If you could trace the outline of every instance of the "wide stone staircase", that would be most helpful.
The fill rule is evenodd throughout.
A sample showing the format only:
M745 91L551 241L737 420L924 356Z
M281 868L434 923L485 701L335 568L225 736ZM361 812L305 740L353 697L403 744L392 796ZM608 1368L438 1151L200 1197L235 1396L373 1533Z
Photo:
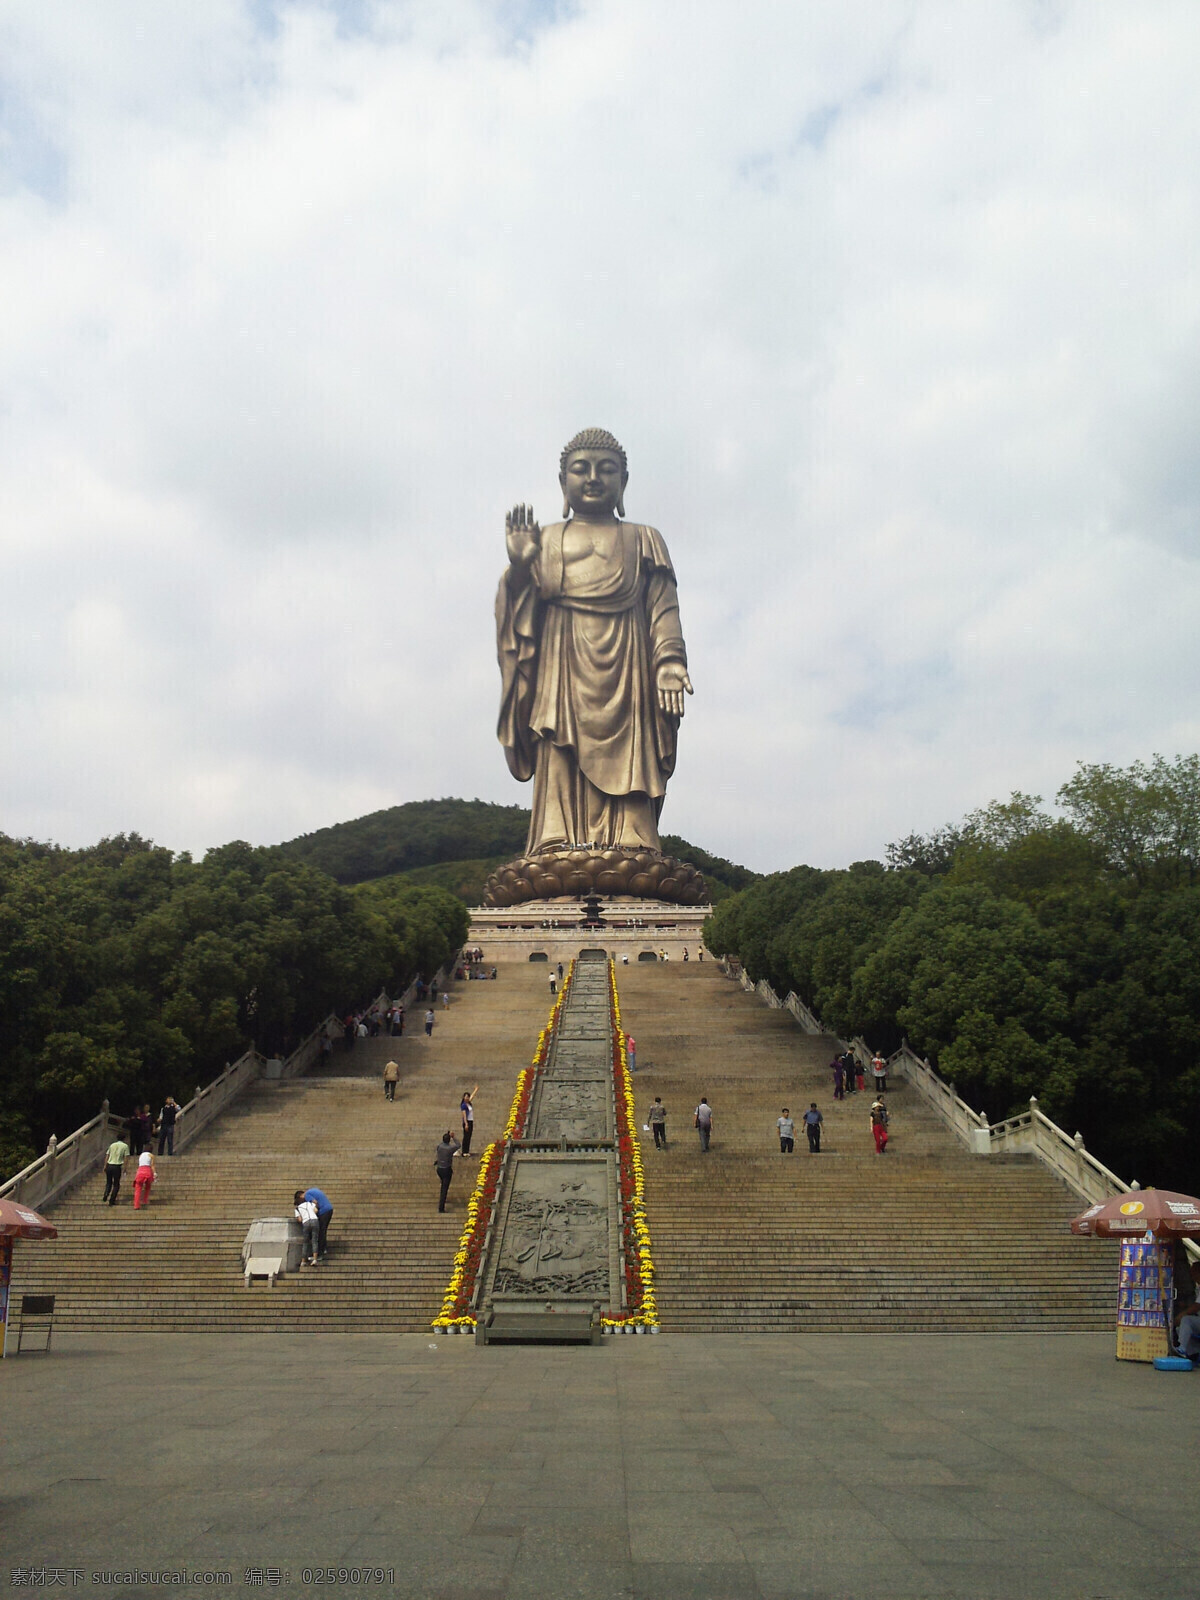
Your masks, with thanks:
M669 1148L658 1153L644 1134L649 1214L664 1331L988 1331L1111 1328L1114 1316L1115 1246L1070 1237L1066 1223L1082 1204L1032 1159L979 1158L964 1153L902 1079L891 1089L892 1141L887 1156L875 1156L866 1116L870 1095L833 1103L829 1040L814 1040L721 975L713 962L617 965L623 1020L637 1040L636 1104L640 1123L655 1093L668 1107ZM404 1039L363 1041L346 1053L338 1044L328 1070L290 1082L260 1082L179 1157L162 1160L150 1208L134 1213L128 1176L117 1208L101 1206L99 1177L52 1209L59 1240L16 1246L13 1291L57 1294L57 1328L159 1331L423 1331L441 1305L474 1176L474 1161L460 1163L445 1216L437 1214L433 1148L446 1127L457 1129L461 1089L479 1083L477 1151L503 1127L518 1070L528 1062L551 1002L545 964L500 963L498 982L458 982L428 1041L415 1009ZM315 1182L335 1204L327 1262L269 1285L243 1283L239 1248L251 1218L290 1214L293 1190ZM785 1103L796 1117L815 1098L826 1119L822 1154L780 1156L774 1121ZM716 1111L712 1150L702 1155L690 1116L702 1092ZM381 1069L392 1055L402 1068L395 1104L384 1101Z
M771 1011L722 975L714 963L618 967L624 1025L637 1039L636 1107L640 1124L655 1094L667 1106L668 1149L658 1152L644 1133L647 1195L663 1331L984 1331L1108 1329L1115 1322L1116 1246L1072 1237L1067 1224L1084 1204L1033 1158L976 1157L965 1151L904 1079L889 1080L890 1140L886 1155L876 1155L869 1125L870 1092L833 1101L833 1039L804 1035L786 1011ZM814 1099L824 1117L821 1154L810 1155L799 1118ZM701 1154L692 1114L702 1093L715 1110L711 1149ZM781 1155L775 1121L786 1104L797 1122L796 1153Z

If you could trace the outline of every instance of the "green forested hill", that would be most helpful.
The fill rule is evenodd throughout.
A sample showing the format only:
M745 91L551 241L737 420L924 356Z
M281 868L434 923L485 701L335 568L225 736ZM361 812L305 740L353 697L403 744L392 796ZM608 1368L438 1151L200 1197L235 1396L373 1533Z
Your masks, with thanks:
M285 856L315 865L343 884L353 885L402 874L408 883L440 886L468 903L478 904L485 879L493 869L523 852L531 813L523 807L446 798L405 803L298 837L278 847ZM678 836L663 835L663 851L691 863L704 873L714 902L756 881L757 873L704 851Z
M519 854L525 845L530 812L522 807L447 798L409 802L304 835L278 846L284 856L313 864L343 884L353 884L443 863L495 858L498 864Z
M406 885L412 887L437 887L454 896L468 906L479 906L486 881L491 872L512 858L506 855L474 859L446 861L367 881L356 886L356 892L365 892L374 888L395 885Z

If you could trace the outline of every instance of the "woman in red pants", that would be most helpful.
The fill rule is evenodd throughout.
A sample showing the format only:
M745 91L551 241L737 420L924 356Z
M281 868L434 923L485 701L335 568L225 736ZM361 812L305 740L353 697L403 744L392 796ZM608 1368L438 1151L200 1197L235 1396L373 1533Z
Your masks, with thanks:
M886 1153L886 1148L888 1140L888 1114L885 1104L881 1099L877 1099L873 1104L870 1111L871 1127L875 1143L876 1152L880 1154Z
M148 1205L150 1191L155 1179L154 1155L146 1150L139 1158L139 1164L134 1177L133 1194L133 1209L140 1209Z

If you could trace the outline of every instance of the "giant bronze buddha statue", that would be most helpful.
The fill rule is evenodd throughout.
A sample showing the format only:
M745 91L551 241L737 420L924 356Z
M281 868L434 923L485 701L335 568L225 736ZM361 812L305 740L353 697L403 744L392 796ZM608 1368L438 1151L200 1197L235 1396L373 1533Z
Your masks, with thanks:
M622 894L695 904L704 898L704 882L695 869L662 856L657 824L674 760L685 695L693 692L680 624L675 576L665 542L655 528L623 520L628 473L625 452L610 433L587 428L570 441L559 458L564 520L540 528L529 506L519 505L506 516L507 567L496 602L497 646L503 688L498 734L514 777L535 784L526 854L489 878L485 902L498 906L568 894Z

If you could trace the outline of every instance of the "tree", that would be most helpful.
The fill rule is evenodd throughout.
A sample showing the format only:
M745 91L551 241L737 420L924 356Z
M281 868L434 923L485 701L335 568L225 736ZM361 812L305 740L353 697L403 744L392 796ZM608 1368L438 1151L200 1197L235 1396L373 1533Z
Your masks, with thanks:
M1139 761L1124 769L1107 764L1088 765L1080 763L1076 775L1059 790L1058 799L1082 834L1094 844L1112 873L1131 879L1139 890L1151 886L1167 888L1196 884L1200 875L1200 756L1192 755L1169 762L1156 753L1149 766Z
M889 1020L905 1032L918 1052L933 1056L943 1076L956 1079L961 1090L972 1089L991 1115L1008 1115L1033 1093L1059 1105L1074 1095L1076 1049L1066 1033L1071 1013L1062 970L1043 929L1027 906L994 895L981 885L953 886L946 884L930 889L915 906L899 914L882 943L855 974L850 997L851 1018L857 1030L886 1031Z
M468 918L463 904L438 888L398 890L375 901L347 889L307 862L235 841L194 862L130 834L73 852L0 836L0 1157L10 1172L27 1163L52 1132L63 1135L92 1116L105 1096L118 1111L169 1092L184 1100L251 1043L267 1055L286 1053L328 1014L369 1000L383 985L401 988L419 967L432 972L465 938Z
M913 870L929 877L942 876L951 869L962 835L959 827L948 824L928 835L913 833L898 841L894 841L886 847L885 856L888 868L896 871Z

